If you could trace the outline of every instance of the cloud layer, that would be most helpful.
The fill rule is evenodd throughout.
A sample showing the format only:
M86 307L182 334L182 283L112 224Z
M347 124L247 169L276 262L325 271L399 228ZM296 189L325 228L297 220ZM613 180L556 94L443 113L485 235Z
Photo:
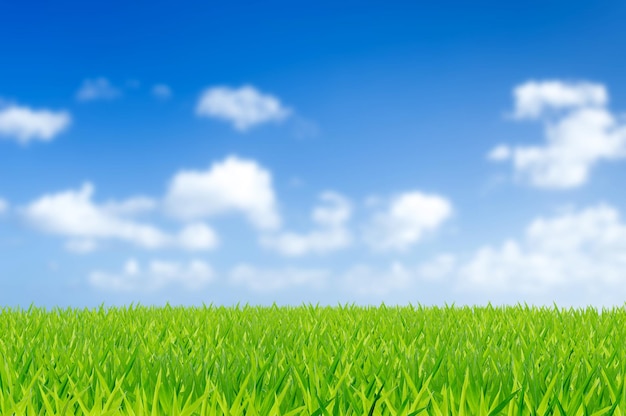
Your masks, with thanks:
M452 204L443 196L425 194L418 191L411 191L393 197L388 203L385 209L375 214L364 231L365 240L374 249L382 251L405 250L420 241L427 232L435 231L453 214Z
M352 236L346 225L351 216L352 210L350 201L339 193L327 191L320 195L321 204L314 209L311 216L317 228L306 233L300 233L285 231L261 237L261 244L265 247L286 256L295 257L313 253L320 254L336 251L348 247L352 242Z
M252 160L243 159L236 156L230 156L223 161L215 163L208 169L203 171L187 170L181 171L174 176L169 185L165 200L165 206L170 215L185 220L201 219L232 212L238 212L244 215L252 225L260 229L274 229L280 226L281 221L278 212L276 198L272 183L272 177L270 172Z
M420 284L438 282L449 279L456 268L456 258L449 254L442 254L430 260L416 265L409 265L397 260L390 263L388 267L376 267L366 264L357 264L351 267L336 279L341 285L344 292L362 297L377 298L385 297L391 294L397 294L418 293Z
M229 276L229 280L232 285L243 287L252 292L265 293L271 293L292 288L302 287L306 287L319 290L325 286L329 275L328 271L321 269L306 269L289 267L272 269L263 268L259 268L245 264L242 264L235 267L231 272Z
M32 141L40 141L47 142L51 141L68 128L71 123L71 117L68 111L35 110L24 106L10 105L3 107L0 106L0 138L2 138L14 140L21 144L26 144Z
M119 272L96 270L88 274L88 281L95 289L128 293L151 292L178 287L197 291L217 279L212 267L202 260L180 260L183 251L211 251L222 243L214 229L204 222L230 215L241 215L253 228L260 247L288 258L293 264L257 265L237 261L228 265L223 278L232 288L267 294L303 289L378 300L396 294L408 297L430 283L444 284L465 293L550 296L571 289L587 294L626 294L626 230L618 209L606 203L532 220L521 236L509 238L499 244L478 244L464 255L445 253L424 262L407 261L407 251L443 227L455 212L449 198L412 189L373 203L374 207L361 218L350 198L335 191L324 191L310 213L308 229L300 230L284 226L271 171L254 160L231 155L204 168L180 170L172 176L161 199L140 195L121 200L96 201L94 185L86 183L80 188L45 194L21 208L10 208L35 230L63 237L66 250L75 253L91 253L113 242L122 242L141 249L177 251L178 261L153 260L144 265L130 258ZM626 122L608 109L609 95L604 85L591 82L531 81L514 88L513 120L543 123L545 143L533 145L498 144L486 156L491 162L510 163L518 180L539 188L573 188L588 182L593 167L600 162L626 158ZM219 87L204 90L196 109L198 115L225 120L242 132L264 123L282 121L292 113L277 98L247 85L238 89ZM68 128L72 119L67 111L35 110L14 105L0 106L0 136L22 143L52 140ZM76 98L82 101L113 99L121 93L105 79L86 80ZM363 249L368 260L332 257L332 253L369 248L380 253L375 256ZM308 255L325 255L335 268L306 266ZM165 99L172 94L168 86L160 83L152 88L153 95ZM0 216L9 210L9 204L0 198ZM172 232L165 225L171 218L180 222Z
M93 202L94 188L92 184L86 183L78 190L71 190L45 195L34 201L22 210L23 216L31 226L43 232L64 236L70 239L66 248L78 252L89 252L97 247L97 242L103 240L119 240L128 242L143 248L152 249L175 247L191 250L211 250L218 244L216 233L206 225L199 223L188 225L177 235L171 235L154 226L140 222L128 217L128 213L136 213L137 207L147 204L147 200L134 198L120 203L112 203L99 205Z
M626 226L621 219L618 210L609 205L601 204L584 209L547 218L537 218L528 225L522 239L508 239L498 247L485 246L478 250L469 261L459 269L460 287L465 290L475 290L488 293L546 294L574 288L582 293L592 294L601 291L608 293L626 286Z
M600 162L626 158L626 123L608 110L608 94L604 85L588 83L569 83L556 81L529 82L520 86L515 89L516 106L514 116L519 119L542 120L544 124L545 146L519 146L499 145L489 153L488 159L499 162L511 161L518 179L535 187L542 188L564 189L578 187L587 183L593 166Z
M193 260L185 264L158 260L151 261L144 269L135 259L130 259L125 264L121 272L114 273L95 271L89 275L89 283L95 288L107 291L120 292L152 292L169 287L182 288L186 290L198 290L204 288L215 279L213 269L206 263L200 260Z
M605 86L600 84L587 82L565 82L557 80L549 81L530 81L516 87L513 93L515 101L515 106L514 117L521 119L534 119L539 118L551 110L560 110L578 108L584 107L599 108L605 107L608 103L608 94Z
M108 79L102 77L94 79L86 79L76 94L76 100L84 102L102 100L111 100L120 97L122 93L119 89L113 86Z
M283 106L278 98L269 94L262 93L252 86L248 85L235 89L223 86L206 89L202 94L197 104L196 115L220 119L232 123L233 127L242 132L261 124L269 122L281 122L291 114L291 110Z

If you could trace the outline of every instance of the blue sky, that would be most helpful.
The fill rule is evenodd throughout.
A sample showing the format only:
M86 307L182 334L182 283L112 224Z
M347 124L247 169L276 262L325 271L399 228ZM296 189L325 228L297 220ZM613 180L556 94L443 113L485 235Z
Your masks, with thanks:
M0 305L77 306L136 302L189 304L282 303L321 302L456 304L510 303L622 305L626 294L626 192L626 84L623 78L626 6L619 2L556 2L425 4L343 2L231 4L154 2L46 3L16 2L0 6L0 34L4 40L0 68Z

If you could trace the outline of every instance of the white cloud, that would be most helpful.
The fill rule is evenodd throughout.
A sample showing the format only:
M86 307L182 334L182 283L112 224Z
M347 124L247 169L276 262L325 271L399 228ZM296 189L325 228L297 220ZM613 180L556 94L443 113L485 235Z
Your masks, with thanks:
M110 203L106 205L99 205L93 202L94 187L87 182L78 190L70 190L54 194L45 195L30 204L21 211L29 224L40 231L63 236L70 238L66 248L75 252L86 252L94 249L97 240L113 239L126 241L144 248L153 249L169 247L177 247L185 249L209 249L215 246L209 242L207 235L210 231L199 231L199 225L194 225L182 231L180 236L172 236L153 226L131 220L120 215L119 207L129 208L137 204L132 202L140 199L133 199L120 203ZM118 212L112 211L111 207L117 207Z
M546 129L547 145L543 147L539 146L517 147L514 152L513 159L515 169L519 177L535 186L545 188L571 188L585 184L588 180L591 168L598 162L602 160L613 160L626 157L626 124L619 123L612 114L603 109L581 109L564 117L556 123L548 125Z
M154 227L134 222L117 217L93 203L94 186L86 182L79 191L71 190L55 194L46 195L31 203L24 211L26 218L35 228L48 233L64 235L69 237L90 239L97 238L114 238L128 241L146 248L157 248L165 245L168 239L166 235Z
M518 179L540 188L552 188L561 189L579 187L587 182L592 168L600 161L626 158L626 122L618 118L605 107L609 99L603 85L585 83L569 84L553 81L544 83L530 83L522 85L518 90L526 92L517 94L524 98L518 98L516 113L521 118L544 118L546 144L541 146L518 146L512 149L503 145L497 147L490 152L490 159L494 161L503 161L511 159ZM554 115L547 112L548 108L558 108L563 110Z
M350 201L342 195L336 192L330 191L326 191L320 195L320 200L324 203L314 208L312 215L313 221L321 226L332 227L342 227L350 218L352 213L352 209Z
M171 89L168 85L164 84L158 84L153 86L152 90L152 94L157 98L165 100L169 99L172 95L172 91Z
M300 234L293 232L285 232L272 236L265 236L261 238L261 244L266 248L274 250L285 256L296 257L312 253L321 254L339 250L348 247L351 243L352 239L350 233L344 228L327 228L329 229L314 230L304 234Z
M135 259L130 259L126 263L122 271L118 273L111 273L99 271L92 272L89 276L89 281L91 285L99 289L118 292L151 292L172 286L181 287L188 290L198 290L210 284L215 278L213 270L207 263L199 260L193 260L186 264L154 260L144 270Z
M9 211L9 203L5 200L1 198L0 199L0 215L2 215Z
M487 158L492 161L504 161L510 159L512 155L512 151L510 147L506 145L499 145L494 148L488 153Z
M262 269L243 264L236 267L231 271L229 279L232 284L238 286L242 286L251 291L265 293L274 292L290 288L299 287L307 287L319 290L325 286L328 278L329 274L326 270L316 269L285 268L277 269Z
M324 192L320 197L323 203L314 209L312 213L312 219L319 227L305 234L285 231L272 235L266 235L261 238L261 244L265 247L276 251L283 255L295 257L313 253L321 254L342 249L348 247L352 241L351 232L344 226L351 216L351 204L345 197L335 192Z
M219 239L215 231L204 223L194 223L188 225L179 233L178 240L180 246L188 250L208 250L216 248L219 244Z
M277 211L277 205L270 172L252 160L241 159L235 156L230 156L223 161L212 165L207 171L182 171L176 174L170 183L165 200L166 210L172 215L181 219L190 220L209 217L234 211L244 214L255 227L262 229L274 229L280 226L280 218Z
M417 270L417 274L421 279L431 281L440 281L450 276L456 268L457 264L457 258L453 255L445 253L447 254L441 254L429 261L425 262L418 266Z
M202 94L196 108L197 115L221 119L232 123L235 129L243 132L254 126L269 122L279 122L285 119L291 114L291 110L283 106L278 98L271 95L262 93L252 86L248 85L236 89L225 87L217 87L206 89Z
M151 198L143 196L138 196L122 201L111 201L104 204L103 209L111 215L126 216L132 216L153 211L157 208L157 202Z
M346 292L365 297L370 296L379 297L394 293L404 293L417 289L419 282L437 282L449 277L455 269L456 263L456 258L449 254L442 254L430 260L419 264L415 267L408 267L400 261L394 261L386 268L378 268L363 264L355 265L339 276L338 280Z
M98 247L98 243L92 239L85 238L81 239L74 239L67 241L65 245L65 249L70 252L78 254L87 254L95 251Z
M451 203L443 197L436 195L429 195L416 191L399 194L391 200L386 210L376 213L364 231L365 241L374 249L383 251L396 250L405 250L421 240L425 233L435 231L451 216L453 211Z
M521 119L525 118L532 119L540 117L549 110L558 110L571 108L590 107L604 107L608 102L608 94L604 85L587 82L565 82L558 80L553 80L549 81L530 81L516 87L513 93L515 100L515 108L514 117Z
M393 262L390 266L388 270L379 270L366 265L357 265L352 267L342 276L341 280L345 291L361 296L383 296L396 291L401 291L409 289L412 285L415 278L414 273L399 262Z
M588 294L611 293L626 286L626 227L616 209L608 205L601 204L576 212L572 212L548 218L536 218L526 229L524 237L520 240L508 239L499 247L486 246L478 250L471 259L459 269L459 287L465 290L477 290L490 293L501 292L528 294L539 294L553 293L574 288L580 292Z
M121 91L112 85L108 79L101 77L94 79L88 79L84 81L81 87L76 94L76 99L80 101L111 100L121 96Z
M0 107L0 137L11 139L23 144L37 140L47 142L52 140L69 127L71 120L70 114L66 111L34 110L27 107L12 105Z

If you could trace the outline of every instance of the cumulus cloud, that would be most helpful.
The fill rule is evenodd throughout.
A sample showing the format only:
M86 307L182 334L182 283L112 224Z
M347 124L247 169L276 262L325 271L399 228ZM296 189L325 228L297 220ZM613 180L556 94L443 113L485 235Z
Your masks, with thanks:
M372 296L376 297L385 296L394 292L404 292L417 289L418 285L425 282L437 282L448 278L455 269L457 260L452 254L441 254L430 260L410 267L399 261L394 261L386 268L377 268L370 265L360 264L351 267L338 278L344 291L361 296Z
M194 260L185 264L155 260L150 262L148 266L144 268L134 259L130 259L125 264L122 271L117 273L94 271L89 276L89 282L93 287L107 291L122 292L153 292L168 287L178 287L189 290L198 290L210 284L215 278L213 270L207 263L199 260Z
M361 296L383 296L395 291L400 291L405 290L411 287L415 277L412 272L405 267L401 262L393 262L388 269L380 270L367 265L356 265L345 272L341 279L345 291Z
M261 236L261 243L264 247L274 250L283 255L295 257L313 253L321 254L342 249L348 247L352 241L352 237L345 225L351 216L351 205L348 199L338 193L329 191L321 194L319 199L323 202L312 211L312 221L319 227L307 233L298 233L285 231L272 235Z
M589 294L613 291L626 286L626 224L621 220L619 212L609 205L601 204L585 209L554 216L550 218L538 218L531 222L522 239L508 239L498 247L484 246L475 253L470 260L459 268L459 287L465 290L477 290L490 293L503 292L526 294L543 294L561 290L575 288L581 292Z
M210 250L216 248L219 244L219 239L215 231L204 223L193 223L184 227L178 235L178 244L183 248L191 251L198 250Z
M538 118L550 110L558 110L571 108L590 107L604 107L608 102L608 94L604 85L587 82L565 82L558 80L552 80L550 81L530 81L516 87L513 93L515 101L515 107L514 116L519 119L531 119Z
M626 123L608 110L608 95L603 85L586 83L567 83L556 81L549 81L544 83L530 82L516 88L516 117L522 119L543 119L546 141L545 145L509 147L501 144L489 153L490 160L501 162L511 160L518 179L535 187L563 189L581 186L588 181L592 167L603 160L616 160L626 158Z
M492 161L504 161L509 160L512 154L512 151L510 147L506 145L499 145L494 148L488 153L487 158Z
M5 200L1 198L0 199L0 215L2 215L9 211L9 203Z
M280 219L277 209L277 204L270 172L252 160L241 159L235 156L230 156L223 161L213 164L209 169L202 171L182 171L176 174L170 183L165 199L166 210L173 216L181 219L188 220L210 217L231 212L240 212L256 227L260 229L274 229L280 226Z
M51 141L68 128L71 122L71 115L66 111L34 110L28 107L14 105L0 106L0 138L15 140L22 145L37 140L45 142Z
M109 80L103 77L93 79L86 79L76 94L76 99L83 102L101 100L111 100L121 96L121 91L112 85Z
M196 224L182 230L179 236L172 236L151 225L138 222L119 214L128 212L130 207L137 209L139 199L133 199L119 203L110 203L106 205L99 205L93 202L94 188L90 183L85 183L80 190L71 190L45 195L34 201L22 210L24 217L31 226L43 232L71 238L66 247L73 252L87 252L95 249L97 240L115 239L125 241L144 248L153 249L169 247L177 247L187 249L210 249L216 246L217 240L208 236L214 231Z
M230 274L229 279L232 285L244 287L251 291L265 293L274 292L290 288L301 287L308 287L314 289L320 289L325 286L329 275L328 271L321 269L284 268L272 269L267 269L259 268L245 264L241 264L233 269Z
M420 241L426 233L435 231L453 214L452 204L443 196L426 194L416 191L401 194L393 198L388 204L386 209L375 214L369 224L365 227L364 234L365 241L373 248L380 251L405 250Z
M168 85L164 84L157 84L153 86L152 90L152 94L157 98L164 100L170 99L172 95L172 91L171 89Z
M262 93L252 86L247 85L236 89L222 86L206 89L201 95L196 108L196 115L220 119L231 123L235 129L243 132L257 125L269 122L281 122L291 114L291 110L283 106L278 98L269 94Z
M352 212L351 202L344 196L336 192L330 191L326 191L320 195L320 199L323 203L316 207L315 207L312 213L312 217L313 221L321 226L330 227L341 227L350 219Z
M97 238L114 238L128 241L146 248L157 248L165 245L168 239L165 234L153 226L137 223L117 217L96 204L92 200L95 188L89 183L85 183L78 191L72 190L46 195L35 201L25 208L24 214L30 224L41 231L76 238L92 239Z
M120 216L133 216L153 211L157 208L157 202L151 198L143 196L138 196L122 201L111 201L104 204L103 210L113 215Z

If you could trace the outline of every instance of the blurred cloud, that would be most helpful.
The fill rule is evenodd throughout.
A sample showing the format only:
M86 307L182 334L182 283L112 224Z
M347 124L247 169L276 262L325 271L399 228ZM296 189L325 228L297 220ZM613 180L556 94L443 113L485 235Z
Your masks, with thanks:
M489 159L498 162L511 161L517 178L535 187L550 189L565 189L578 187L588 182L591 170L600 161L616 160L626 158L626 123L608 110L608 94L604 85L581 82L575 83L556 81L535 82L531 81L516 88L514 93L516 101L515 117L519 119L542 120L544 124L545 146L517 146L513 148L506 145L500 145L489 152Z
M373 249L381 251L402 251L419 242L426 233L435 231L453 214L452 204L443 196L425 194L418 191L410 191L398 195L388 201L385 208L374 215L364 229L364 239Z
M170 182L164 203L167 212L174 217L186 220L205 218L232 212L242 213L252 225L260 229L275 229L280 226L281 221L278 213L276 197L273 187L271 173L253 160L243 159L236 156L229 156L223 161L214 163L208 170L184 170L177 173Z
M157 98L164 100L171 98L172 94L172 90L168 85L164 84L157 84L153 86L152 90L152 94Z
M235 286L241 286L253 292L268 293L275 292L296 287L307 287L319 290L325 286L330 272L320 269L308 269L287 267L272 269L267 269L259 268L245 264L241 264L232 269L228 280Z
M532 221L527 227L522 239L508 239L498 247L486 245L478 250L469 261L459 267L459 286L462 290L495 293L543 294L559 292L559 290L575 288L582 293L596 293L600 290L607 293L626 286L626 226L621 219L618 210L609 205L601 204L581 210L564 213L547 218L540 217Z
M289 117L292 111L284 106L278 98L269 94L262 93L251 85L246 85L236 89L224 86L208 88L202 94L197 104L196 113L199 116L214 118L230 122L236 130L244 132L255 126L270 122L280 122Z
M218 242L215 232L206 225L192 224L182 229L179 235L171 235L154 226L129 219L121 214L128 214L128 210L120 212L120 206L126 209L135 205L139 198L132 198L126 201L104 205L99 205L93 202L94 186L86 182L79 190L68 190L57 193L44 195L21 210L28 224L39 231L71 238L65 247L72 252L85 253L95 250L98 240L122 240L146 249L157 249L175 247L187 250L209 250L215 248Z
M313 221L319 227L307 233L299 233L284 231L271 235L261 236L261 245L285 256L294 257L301 256L313 253L320 254L341 250L349 246L352 242L352 236L346 225L351 216L352 210L350 201L339 193L328 191L320 195L321 204L314 209L311 216Z
M550 110L558 110L585 107L593 107L600 108L606 106L608 102L608 94L605 86L600 84L588 82L569 82L558 80L549 80L545 81L529 81L516 87L513 92L515 103L514 117L520 119L535 119L541 117Z
M135 259L129 259L125 264L121 272L113 273L98 271L93 271L89 276L89 281L92 286L98 289L117 292L153 292L168 287L178 287L188 290L199 290L214 281L215 277L213 270L206 262L199 260L193 260L187 263L171 262L159 260L153 260L144 268Z
M0 105L0 138L10 139L22 144L26 144L32 141L42 141L46 142L51 141L68 128L71 123L71 117L69 112L65 111L53 111L45 109L39 110L34 110L28 107L15 105L8 105L4 106Z
M120 97L122 93L119 89L113 86L107 78L101 77L94 79L88 79L84 80L82 85L76 94L76 99L83 102L101 100L111 100Z

